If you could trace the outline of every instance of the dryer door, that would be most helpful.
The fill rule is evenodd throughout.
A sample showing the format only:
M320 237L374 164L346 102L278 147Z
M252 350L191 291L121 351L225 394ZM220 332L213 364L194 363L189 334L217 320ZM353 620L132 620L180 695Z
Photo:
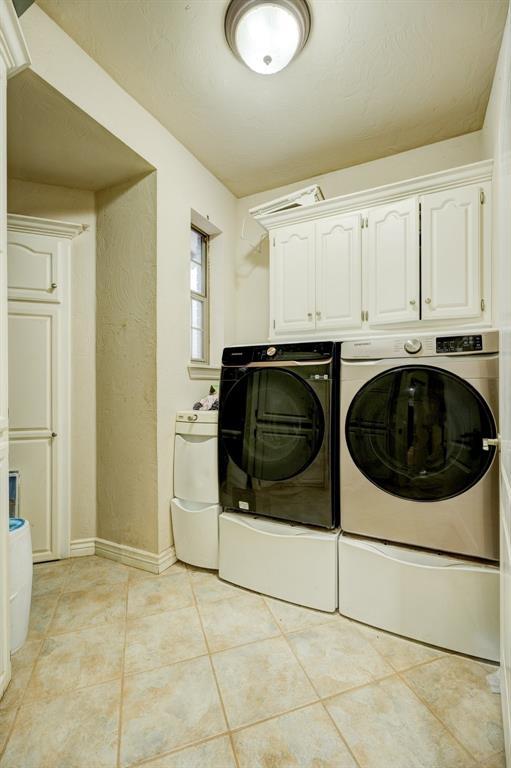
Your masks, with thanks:
M366 478L379 488L397 497L420 502L445 500L461 494L476 484L488 472L496 450L482 451L482 437L495 437L497 433L494 417L488 405L472 385L449 371L424 365L395 367L368 381L353 398L346 417L345 428L346 442L353 461Z

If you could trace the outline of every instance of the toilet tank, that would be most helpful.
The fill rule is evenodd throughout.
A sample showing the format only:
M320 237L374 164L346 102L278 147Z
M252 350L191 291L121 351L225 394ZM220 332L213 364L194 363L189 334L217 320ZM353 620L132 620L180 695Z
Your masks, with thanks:
M214 504L218 503L217 443L218 411L179 411L176 415L176 425L174 461L174 497L188 501Z

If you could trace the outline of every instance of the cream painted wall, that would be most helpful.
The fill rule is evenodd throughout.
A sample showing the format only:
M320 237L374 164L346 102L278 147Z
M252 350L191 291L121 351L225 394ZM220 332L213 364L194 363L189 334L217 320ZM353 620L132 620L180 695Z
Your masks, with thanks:
M218 284L214 291L225 300L217 303L212 321L215 328L216 348L212 350L212 362L219 362L222 344L234 342L234 258L236 223L236 198L208 171L155 119L124 91L70 38L35 3L20 18L31 54L32 70L151 164L157 171L157 476L158 485L157 552L163 552L172 543L169 510L172 488L174 422L176 410L188 407L209 388L208 382L190 381L187 370L189 355L189 229L191 209L208 218L223 233L215 240L214 269ZM141 510L141 521L145 513Z
M269 306L269 259L268 240L265 230L250 217L248 212L251 207L314 183L320 184L326 199L333 197L384 185L478 161L488 156L484 154L481 132L479 131L398 154L374 161L303 180L297 183L242 198L238 202L237 213L236 280L235 290L236 304L236 343L264 342L268 338Z
M497 277L497 323L500 329L500 385L499 430L502 442L500 455L501 467L500 501L501 585L501 679L503 719L507 762L511 762L511 532L511 18L509 12L492 89L482 133L485 153L494 158L493 187L493 248Z
M96 438L95 369L95 274L96 252L96 221L94 192L10 179L8 183L8 212L29 215L79 223L87 225L88 229L72 241L71 276L71 540L96 536Z
M97 285L96 290L97 328L96 351L97 448L97 528L99 538L153 552L157 551L157 460L156 309L156 174L152 173L140 180L109 188L97 194Z

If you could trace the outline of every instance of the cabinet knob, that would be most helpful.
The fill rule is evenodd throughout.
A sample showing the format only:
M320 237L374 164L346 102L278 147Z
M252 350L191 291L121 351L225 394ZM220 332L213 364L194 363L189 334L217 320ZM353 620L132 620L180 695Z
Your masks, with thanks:
M51 289L54 290L58 288L57 283L53 282L51 284Z
M316 311L316 317L317 319L321 319L321 311Z
M52 438L56 438L58 436L56 432L52 432L51 435Z
M432 298L428 297L424 299L426 304L430 304L431 303L431 299Z
M416 301L417 300L413 299L409 301L409 303L411 306L415 306L416 302Z
M309 312L307 314L308 319L311 320L312 320L312 314L313 313Z

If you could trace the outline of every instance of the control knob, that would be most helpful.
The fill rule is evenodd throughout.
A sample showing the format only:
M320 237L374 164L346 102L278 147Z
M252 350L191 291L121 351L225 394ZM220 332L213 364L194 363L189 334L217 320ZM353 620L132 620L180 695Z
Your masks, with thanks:
M404 344L404 348L407 353L412 354L417 354L422 348L422 342L418 339L408 339Z
M266 354L268 357L272 357L275 356L277 350L276 349L274 346L271 346L267 349Z

